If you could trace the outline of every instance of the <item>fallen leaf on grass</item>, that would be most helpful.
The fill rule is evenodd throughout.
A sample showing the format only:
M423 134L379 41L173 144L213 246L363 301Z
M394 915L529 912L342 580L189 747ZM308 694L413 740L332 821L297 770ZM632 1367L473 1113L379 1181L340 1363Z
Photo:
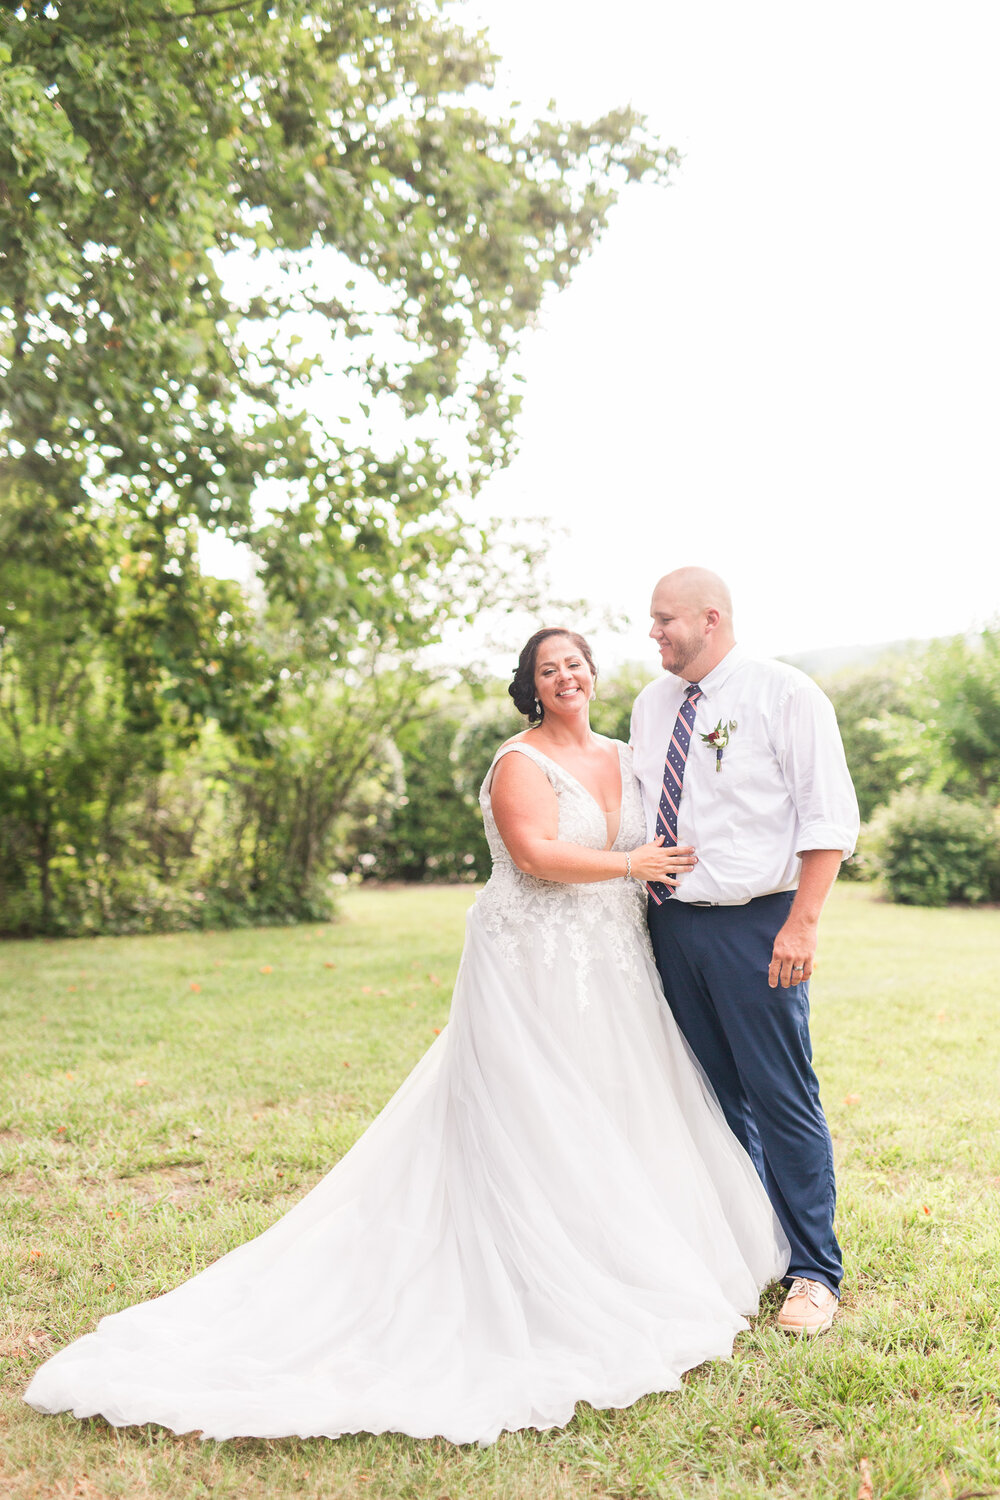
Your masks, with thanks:
M67 993L75 993L77 988L74 984L67 987Z
M849 1093L844 1098L844 1104L850 1106L854 1105L860 1102L861 1096L858 1094Z
M922 1205L924 1214L930 1216L931 1210L926 1204Z
M189 986L190 990L195 993L200 993L202 988L200 984L194 981L191 981Z
M148 1078L144 1077L135 1079L135 1087L143 1087L148 1086L149 1082Z
M73 1491L69 1492L73 1500L98 1500L106 1493L103 1488L95 1485L85 1472L82 1476L76 1477L71 1481L74 1485Z
M859 1465L861 1482L858 1491L858 1500L874 1500L874 1494L870 1464L867 1458L862 1458Z
M361 985L361 992L364 994L372 994L372 987L368 985Z
M936 1018L938 1022L944 1022L947 1018L947 1012L943 1009L936 1013L937 1014Z
M335 969L337 966L335 962L329 961L324 961L324 967L328 969Z
M68 1070L65 1075L66 1079L70 1081L73 1081L75 1077L74 1073Z
M439 1036L441 1033L441 1028L435 1027L433 1029L435 1036Z
M441 981L438 975L428 972L427 977L428 982L434 985L440 985Z
M273 968L271 964L262 965L259 971L262 974L269 974L273 972Z

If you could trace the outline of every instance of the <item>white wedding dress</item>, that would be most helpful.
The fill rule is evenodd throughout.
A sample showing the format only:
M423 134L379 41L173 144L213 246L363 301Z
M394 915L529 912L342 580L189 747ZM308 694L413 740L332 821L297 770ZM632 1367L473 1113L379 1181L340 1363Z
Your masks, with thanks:
M448 1025L361 1139L314 1189L271 1228L166 1295L110 1316L39 1368L25 1396L38 1411L102 1416L115 1425L153 1423L214 1438L395 1432L487 1444L505 1429L565 1425L579 1400L611 1408L678 1386L682 1371L728 1352L764 1285L784 1274L788 1251L752 1165L728 1129L665 1005L645 930L643 888L622 878L578 886L545 882L518 871L498 835L490 804L491 768L480 797L495 868L472 910ZM580 782L523 740L497 753L524 753L541 766L559 796L559 838L600 849L608 842L604 814ZM646 841L628 748L619 745L623 795L616 849Z

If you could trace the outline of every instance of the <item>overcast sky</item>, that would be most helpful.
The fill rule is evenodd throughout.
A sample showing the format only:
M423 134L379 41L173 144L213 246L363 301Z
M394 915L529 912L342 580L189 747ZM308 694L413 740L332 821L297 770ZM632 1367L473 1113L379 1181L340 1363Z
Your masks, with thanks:
M551 296L523 345L521 368L527 379L518 458L480 494L474 514L552 517L551 596L593 601L586 628L609 609L622 618L621 628L590 630L602 666L635 659L659 670L647 633L650 590L659 574L687 562L715 568L732 584L740 640L754 652L780 655L969 631L1000 615L1000 375L1000 241L996 157L1000 134L1000 5L994 0L866 0L819 6L814 0L572 0L470 0L456 7L468 24L485 23L502 60L496 109L515 99L537 113L554 97L563 117L593 118L626 102L643 112L660 140L683 154L670 186L627 189L598 248L563 293ZM332 367L313 395L318 404L341 410L344 378ZM219 541L205 543L208 568L246 573L246 565ZM485 630L450 638L446 655L482 659ZM234 262L232 274L252 282L262 271Z
M548 514L569 533L552 544L554 589L627 612L629 629L596 635L603 662L652 658L646 637L649 594L658 573L689 561L715 568L731 581L741 639L754 650L773 654L963 631L1000 612L1000 520L997 430L1000 293L996 155L1000 132L1000 6L993 3L854 3L639 0L592 4L587 0L476 0L465 9L488 22L509 96L541 108L553 96L563 114L587 117L630 101L684 158L668 189L629 189L597 251L566 292L550 300L525 347L526 396L519 458L489 485L481 502L496 515Z

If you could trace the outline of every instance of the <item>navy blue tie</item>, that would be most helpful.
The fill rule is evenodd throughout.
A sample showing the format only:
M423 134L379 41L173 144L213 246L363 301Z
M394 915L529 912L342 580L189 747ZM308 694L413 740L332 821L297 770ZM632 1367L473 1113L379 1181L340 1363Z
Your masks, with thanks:
M685 767L695 720L697 700L703 695L698 683L688 685L684 701L677 716L667 752L654 836L664 835L664 849L678 844L677 821ZM659 905L674 894L674 889L660 882L647 882L647 889L652 899Z

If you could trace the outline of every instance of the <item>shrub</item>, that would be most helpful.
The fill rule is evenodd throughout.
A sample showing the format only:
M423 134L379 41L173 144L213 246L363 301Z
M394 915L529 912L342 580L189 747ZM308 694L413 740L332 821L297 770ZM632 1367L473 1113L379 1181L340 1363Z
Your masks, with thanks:
M357 864L362 874L368 879L449 882L483 881L489 877L491 862L478 803L479 788L498 745L524 727L506 697L473 705L455 694L450 701L423 719L410 723L394 737L400 760L399 791L387 816L380 820Z
M897 794L869 825L870 842L891 898L898 903L940 907L952 902L978 903L1000 895L1000 841L995 816L990 808L981 803L958 800L947 795L908 791Z
M867 821L901 789L924 788L930 781L936 791L942 785L941 748L927 730L935 708L925 678L924 654L915 647L903 654L891 653L869 665L843 669L818 681L834 705L850 771L857 793L862 820Z

